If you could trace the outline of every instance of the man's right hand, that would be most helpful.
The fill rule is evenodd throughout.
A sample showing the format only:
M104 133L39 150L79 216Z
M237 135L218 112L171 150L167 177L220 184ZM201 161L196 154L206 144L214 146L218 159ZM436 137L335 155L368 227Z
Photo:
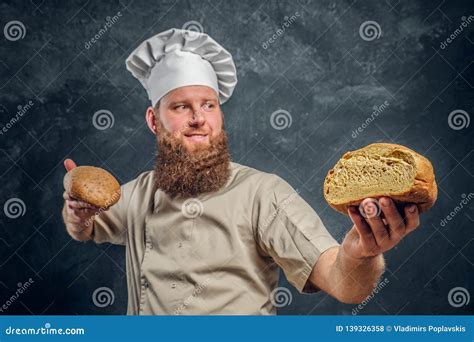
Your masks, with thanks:
M73 198L71 194L65 191L64 190L63 197L65 201L63 211L63 217L68 233L75 239L80 241L89 240L93 230L93 223L95 218L95 214L99 212L100 208L80 200ZM67 172L68 172L76 167L75 161L67 159L63 162Z

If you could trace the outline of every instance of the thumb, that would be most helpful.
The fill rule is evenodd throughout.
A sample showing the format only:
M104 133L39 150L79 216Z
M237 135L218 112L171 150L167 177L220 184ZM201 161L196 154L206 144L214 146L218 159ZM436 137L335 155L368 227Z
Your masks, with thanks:
M65 160L64 161L64 165L67 171L68 172L78 166L76 164L72 159L67 159Z

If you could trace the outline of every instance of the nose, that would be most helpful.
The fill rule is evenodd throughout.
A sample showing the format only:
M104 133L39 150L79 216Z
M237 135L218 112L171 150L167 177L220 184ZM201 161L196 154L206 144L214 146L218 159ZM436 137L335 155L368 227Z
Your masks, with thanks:
M201 127L205 122L205 118L203 114L198 110L195 110L192 115L192 119L188 122L188 125L191 127Z

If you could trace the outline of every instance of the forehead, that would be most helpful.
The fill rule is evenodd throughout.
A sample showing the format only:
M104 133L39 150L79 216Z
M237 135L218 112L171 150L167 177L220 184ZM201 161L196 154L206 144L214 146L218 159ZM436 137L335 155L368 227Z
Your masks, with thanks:
M185 87L180 87L171 91L165 95L162 99L163 102L189 101L196 101L205 99L208 100L217 100L218 98L217 94L214 89L206 86L183 86Z

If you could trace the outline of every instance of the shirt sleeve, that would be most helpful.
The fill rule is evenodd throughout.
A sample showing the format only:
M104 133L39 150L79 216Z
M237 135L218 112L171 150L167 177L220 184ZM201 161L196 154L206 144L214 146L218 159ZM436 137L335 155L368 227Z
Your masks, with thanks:
M125 245L127 238L127 209L130 198L129 187L129 183L121 186L121 196L118 202L105 211L99 211L94 220L93 227L92 240L97 243L104 243L106 242L119 245Z
M328 231L315 211L290 184L277 175L271 174L266 174L267 176L261 181L256 194L253 214L253 222L257 240L259 247L279 265L284 272L287 279L300 293L309 293L318 291L318 289L307 282L310 274L320 255L326 250L339 244Z

